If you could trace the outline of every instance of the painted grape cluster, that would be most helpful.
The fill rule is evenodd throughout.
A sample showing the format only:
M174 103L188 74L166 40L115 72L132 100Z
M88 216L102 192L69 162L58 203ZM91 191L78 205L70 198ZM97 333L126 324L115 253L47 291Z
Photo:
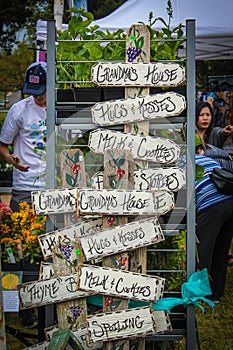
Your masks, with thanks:
M132 62L140 55L142 51L141 48L138 48L128 47L126 52L128 56L128 62Z
M74 248L73 246L67 245L61 245L60 248L62 252L63 253L66 260L70 260L69 259Z

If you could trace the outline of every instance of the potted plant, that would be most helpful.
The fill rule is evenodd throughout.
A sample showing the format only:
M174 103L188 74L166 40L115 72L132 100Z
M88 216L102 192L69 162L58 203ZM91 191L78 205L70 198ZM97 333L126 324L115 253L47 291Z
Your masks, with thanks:
M26 202L22 202L20 205L20 211L12 213L11 209L3 203L0 203L0 242L2 246L2 251L3 269L4 271L4 263L12 262L10 265L21 262L22 266L22 269L25 269L25 264L34 265L39 271L39 263L42 259L42 255L37 236L46 232L45 227L46 216L42 215L34 215L32 210ZM30 269L27 265L26 270Z
M92 25L94 18L92 14L82 9L71 8L69 12L76 12L77 16L72 16L67 30L58 32L57 61L57 79L58 87L73 89L76 101L85 99L81 93L80 88L90 89L91 97L87 97L88 101L98 102L100 100L108 100L112 98L108 93L113 92L113 98L120 98L124 97L122 88L104 88L102 93L102 90L93 83L91 77L91 69L94 64L100 61L120 61L125 62L127 52L126 47L126 34L122 28L112 32L108 31L102 32L97 25ZM150 48L151 62L161 60L178 60L178 49L184 40L183 35L183 25L179 24L176 28L171 29L170 23L173 15L171 1L167 0L168 23L162 17L153 18L153 12L149 13L147 27L150 33L151 46ZM153 25L159 21L162 25L161 31L153 29ZM131 38L135 43L140 43L137 37ZM98 93L99 97L95 98L94 93ZM104 90L109 90L105 93Z

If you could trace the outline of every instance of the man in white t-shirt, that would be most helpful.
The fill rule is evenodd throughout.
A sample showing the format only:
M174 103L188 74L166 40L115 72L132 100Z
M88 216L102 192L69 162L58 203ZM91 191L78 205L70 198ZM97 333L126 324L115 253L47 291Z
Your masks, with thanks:
M24 79L23 94L29 94L30 96L14 104L9 110L1 130L0 139L0 156L8 163L13 165L13 177L12 194L10 206L13 211L19 211L19 203L25 201L31 205L31 191L41 190L45 189L46 153L46 72L47 64L44 62L35 62L28 67ZM13 143L13 154L10 154L8 146Z

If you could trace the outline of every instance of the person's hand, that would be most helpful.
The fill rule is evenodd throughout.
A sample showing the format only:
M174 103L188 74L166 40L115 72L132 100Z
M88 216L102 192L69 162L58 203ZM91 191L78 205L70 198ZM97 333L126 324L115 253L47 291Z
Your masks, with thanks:
M229 136L230 135L233 133L233 126L232 125L228 125L224 127L224 131L225 135Z
M23 165L20 161L20 160L17 155L13 154L10 155L10 160L9 162L16 168L21 171L26 172L29 170L30 166L26 165Z

